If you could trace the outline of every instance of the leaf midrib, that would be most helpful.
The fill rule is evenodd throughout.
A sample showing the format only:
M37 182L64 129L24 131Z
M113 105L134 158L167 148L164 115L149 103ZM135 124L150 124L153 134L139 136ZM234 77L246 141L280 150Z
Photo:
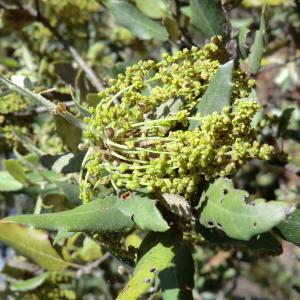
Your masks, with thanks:
M214 31L211 26L209 22L208 22L206 17L203 11L202 10L200 3L197 1L195 2L194 0L195 6L197 6L199 8L198 12L200 12L202 18L207 25L210 31L210 34L213 35L215 34ZM200 28L199 28L200 30L202 29Z
M56 253L57 257L50 255L47 253L35 250L37 249L29 246L25 246L21 243L16 240L12 242L11 243L11 239L3 237L2 237L0 238L3 243L14 245L16 245L25 252L27 250L32 252L33 254L36 253L41 257L44 257L62 264L62 263L67 265L68 263L63 260L57 255ZM34 260L35 258L33 257L32 259ZM21 251L19 250L19 252L23 252Z

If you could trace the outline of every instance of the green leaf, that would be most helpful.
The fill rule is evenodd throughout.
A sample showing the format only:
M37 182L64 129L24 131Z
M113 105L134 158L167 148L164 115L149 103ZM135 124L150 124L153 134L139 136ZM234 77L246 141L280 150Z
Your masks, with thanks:
M242 58L246 58L247 57L247 53L246 42L247 36L250 31L247 27L244 27L240 28L238 36L238 42L239 50L241 54Z
M296 109L292 107L290 107L285 109L284 109L280 117L278 127L277 133L277 137L284 137L285 135L290 121L294 110Z
M155 201L137 196L125 201L115 196L110 196L103 199L99 199L64 212L43 214L39 215L23 215L6 217L5 221L30 225L36 228L51 230L78 232L103 232L122 231L130 229L136 224L142 229L156 231L166 231L169 227L158 210L155 205Z
M180 7L180 10L182 14L189 18L191 18L191 7L189 4L188 6L184 6Z
M78 144L80 143L81 139L81 129L73 125L62 117L63 116L57 115L53 115L58 135L60 136L63 142L63 144L67 146L70 151L77 151L78 149Z
M164 20L164 24L169 35L170 39L171 40L176 42L180 38L181 32L180 34L180 29L178 25L178 22L174 19L170 17L171 18L167 17Z
M37 288L42 285L49 276L49 275L48 271L37 276L27 280L14 282L10 286L11 290L16 291L21 291L23 292L33 290Z
M88 95L87 93L86 100L86 101L89 107L96 107L99 102L99 97L98 93L89 93Z
M103 254L101 250L101 246L96 242L92 239L87 237L84 240L83 245L80 250L78 254L80 254L81 258L85 261L91 261L99 258L104 255Z
M159 119L165 117L170 114L175 114L179 111L182 106L184 102L183 100L179 98L175 99L172 98L158 106L155 111L149 118L150 119Z
M300 246L300 209L296 209L290 217L286 220L282 222L276 227L279 231L282 237L286 240L298 246Z
M56 245L62 244L65 240L73 236L78 233L72 232L62 231L58 231L53 241L53 245L55 246Z
M221 5L221 1L217 0L190 0L191 11L190 9L191 17L191 24L195 26L202 34L204 37L208 38L217 35L223 35L223 24L225 23L225 19L223 13Z
M108 72L111 78L117 78L118 74L126 73L125 72L127 67L137 63L137 60L132 58L130 58L125 61L119 62L118 62L111 68L109 68ZM97 101L95 105L95 106L98 104L99 100L99 95L97 94L96 93L97 97ZM92 104L91 106L93 106Z
M158 272L159 272L167 268L171 263L181 242L182 237L180 233L174 230L170 230L164 233L149 233L142 243L141 247L141 251L143 254L140 258L134 270L133 275L117 298L117 300L133 300L140 299L141 296L146 293L153 283Z
M120 25L124 26L135 35L139 38L143 40L156 39L154 40L164 41L168 40L168 33L166 29L160 24L150 19L139 11L131 4L125 1L119 0L111 0L108 5L109 9Z
M221 66L220 65L216 73L211 80L207 89L202 98L200 99L198 104L197 104L195 113L201 113L201 115L208 115L214 112L221 112L225 106L230 106L230 100L232 92L233 82L232 84L233 64L232 60ZM191 121L189 129L190 130L197 128L200 124L196 121Z
M44 155L40 157L40 161L43 166L57 173L61 173L66 174L70 173L79 172L81 167L81 165L86 153L86 151L75 153L70 153L58 155Z
M31 228L22 226L23 225L14 224L1 220L0 225L0 241L9 246L13 248L21 254L29 258L34 261L43 268L53 271L61 270L67 267L67 263L63 260L52 246L49 240L49 235L45 232L40 230L36 230Z
M11 77L11 81L17 85L23 88L27 89L32 90L33 87L32 84L31 80L27 77L22 75L14 75Z
M160 286L162 289L162 296L164 300L171 300L175 299L182 300L193 300L192 290L194 286L194 273L195 271L193 258L189 249L184 243L178 250L171 264L172 265L160 272L159 276L160 282Z
M235 189L231 180L224 178L220 178L210 185L207 191L203 193L200 202L200 223L206 227L210 228L214 227L224 231L229 237L246 241L257 235L268 231L286 218L285 217L293 212L294 208L287 203L282 201L271 201L267 202L263 199L256 199L255 201L247 202L249 195L246 191Z
M0 192L11 192L21 190L23 187L23 185L18 181L7 171L0 171Z
M249 61L249 65L251 74L256 74L258 71L261 65L261 59L265 49L264 48L264 44L265 24L265 20L264 15L265 9L263 8L261 16L260 26L259 30L256 31L253 45L250 49Z
M125 214L131 217L138 227L145 230L159 231L161 232L165 231L169 229L169 225L167 223L163 218L159 211L155 205L155 201L139 196L135 196L125 201L119 201L118 206L121 211Z
M25 185L28 183L28 179L27 178L24 170L22 164L18 161L14 159L6 159L8 160L3 160L3 164L5 169L19 182Z
M160 19L164 18L169 15L169 12L167 7L163 0L153 0L149 1L141 0L134 0L137 7L143 14L150 18L156 19Z
M63 181L56 181L55 183L56 185L59 189L66 197L70 204L74 207L78 206L82 204L81 200L79 198L80 190L78 185L73 184Z

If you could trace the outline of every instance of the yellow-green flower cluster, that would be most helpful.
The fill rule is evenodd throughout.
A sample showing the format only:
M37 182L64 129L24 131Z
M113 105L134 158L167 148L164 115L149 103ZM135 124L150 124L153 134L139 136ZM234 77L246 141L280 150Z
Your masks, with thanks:
M203 94L207 87L209 81L216 71L220 64L218 60L210 58L218 52L218 47L215 43L210 43L200 50L193 46L191 50L186 49L179 51L172 56L166 53L162 54L162 60L156 64L153 60L145 61L140 61L136 64L127 68L124 74L119 74L117 79L111 79L109 87L99 94L100 101L96 108L90 108L90 112L93 116L88 121L91 130L87 133L87 137L94 138L97 142L99 134L102 135L104 129L108 127L122 129L122 135L127 131L131 131L133 123L144 121L145 116L155 112L155 109L161 104L171 99L175 99L180 98L184 99L184 109L191 110L197 102L197 99Z
M90 13L94 13L98 11L100 7L99 3L95 0L49 0L44 2L50 6L50 10L56 14L60 18L66 19L70 23L75 24L82 23L89 19Z
M84 133L92 150L88 160L85 184L86 196L92 195L91 191L96 192L98 185L111 182L115 188L135 190L145 186L150 190L157 189L162 192L179 193L189 198L198 189L200 181L233 174L237 168L252 158L269 159L272 154L272 147L259 144L256 131L250 127L254 115L261 107L254 101L240 99L249 95L250 88L253 84L240 69L235 72L233 78L233 93L230 107L225 107L221 113L214 113L206 116L192 115L193 109L205 91L220 62L216 59L219 49L218 45L212 42L202 49L194 48L177 52L172 56L165 53L158 64L152 61L140 62L129 68L115 80L111 80L111 85L100 94L100 101L96 108L90 108L91 117L86 120L89 129ZM194 130L188 130L189 122L197 120L200 126ZM172 106L176 101L179 106L173 111Z
M4 115L6 114L18 112L26 110L26 109L28 106L29 102L23 98L19 95L15 93L12 93L0 98L0 115Z
M8 146L15 147L19 144L16 140L12 130L14 129L24 133L27 132L26 127L22 126L14 125L10 123L6 122L7 115L10 114L25 111L28 107L29 102L16 93L11 93L7 95L0 98L0 142L2 147Z

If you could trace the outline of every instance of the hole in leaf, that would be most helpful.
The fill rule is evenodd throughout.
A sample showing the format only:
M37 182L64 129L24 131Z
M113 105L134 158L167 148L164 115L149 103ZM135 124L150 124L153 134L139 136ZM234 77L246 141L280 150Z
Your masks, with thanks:
M209 228L214 227L214 225L213 221L208 221L208 227L211 227Z
M145 279L146 284L147 283L151 283L151 279L150 278L146 278L148 279Z
M228 194L229 190L228 192L228 188L227 190L225 187L223 191L224 195Z
M221 224L219 223L217 223L217 226L219 229L223 229Z
M248 194L243 197L242 198L244 202L248 205L255 206L255 202L251 199L249 194Z

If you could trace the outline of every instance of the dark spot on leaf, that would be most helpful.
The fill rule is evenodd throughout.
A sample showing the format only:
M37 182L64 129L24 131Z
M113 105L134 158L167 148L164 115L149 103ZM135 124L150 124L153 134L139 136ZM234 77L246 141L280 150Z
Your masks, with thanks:
M146 283L151 283L151 278L148 278L146 279L145 280Z
M223 192L225 196L227 193L228 195L228 189L224 188Z
M208 221L208 227L212 228L213 226L214 228L214 224L213 221Z
M131 217L131 220L135 223L134 217L134 213Z
M253 222L253 227L256 227L257 223L255 222Z
M152 273L156 271L156 268L152 268L151 270L150 268L150 272L152 272Z
M252 201L248 193L247 196L246 194L243 198L242 196L242 200L248 205L256 206L254 205L256 205L254 201Z

